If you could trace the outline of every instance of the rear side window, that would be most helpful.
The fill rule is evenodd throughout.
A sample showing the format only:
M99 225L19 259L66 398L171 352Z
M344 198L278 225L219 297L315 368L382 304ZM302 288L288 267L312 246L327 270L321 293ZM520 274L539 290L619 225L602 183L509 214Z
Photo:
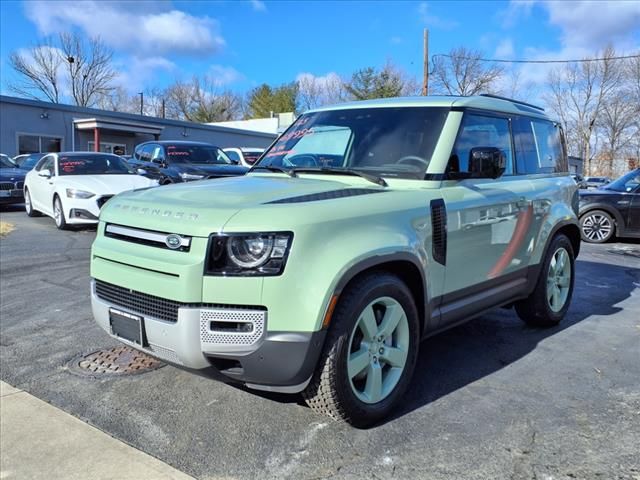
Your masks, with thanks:
M514 123L514 130L517 153L516 157L517 163L517 172L523 174L568 173L568 166L562 140L562 134L559 125L545 120L525 118L518 118Z
M226 152L225 150L226 155L232 160L236 162L240 162L240 158L239 154L235 151L231 150L227 150Z
M513 174L513 153L510 129L508 119L474 114L466 114L464 118L453 148L446 172L459 173L469 173L469 158L471 149L481 147L495 147L503 151L507 160L505 175Z

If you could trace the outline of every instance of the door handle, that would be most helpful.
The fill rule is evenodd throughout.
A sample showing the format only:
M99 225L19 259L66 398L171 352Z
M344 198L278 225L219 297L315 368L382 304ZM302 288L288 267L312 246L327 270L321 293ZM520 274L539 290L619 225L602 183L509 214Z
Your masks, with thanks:
M616 204L623 205L627 205L631 202L628 200L620 200L616 202L618 203Z

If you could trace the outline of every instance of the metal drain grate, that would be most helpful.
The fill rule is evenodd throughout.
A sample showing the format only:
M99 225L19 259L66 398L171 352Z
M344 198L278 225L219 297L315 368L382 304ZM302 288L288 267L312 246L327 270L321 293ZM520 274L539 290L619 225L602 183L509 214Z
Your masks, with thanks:
M143 373L157 369L165 365L161 361L127 346L117 347L98 351L76 358L71 362L70 367L76 372L91 376L114 375L127 375Z

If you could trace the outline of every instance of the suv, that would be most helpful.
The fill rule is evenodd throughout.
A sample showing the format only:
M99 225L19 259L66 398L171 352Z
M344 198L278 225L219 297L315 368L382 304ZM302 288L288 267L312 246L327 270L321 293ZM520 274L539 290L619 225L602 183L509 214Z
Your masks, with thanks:
M238 165L233 161L219 148L208 143L179 141L154 141L140 144L135 148L134 157L126 161L142 174L157 180L162 185L179 182L242 175L247 172L248 168Z
M218 377L219 373L252 389L302 394L311 408L359 427L381 420L402 399L414 372L421 340L499 306L512 307L529 325L552 326L561 322L570 304L574 282L574 259L580 248L577 187L568 173L562 129L537 107L507 99L479 96L399 98L358 102L310 111L302 116L269 148L247 176L121 194L103 208L91 258L92 306L97 324L122 342L181 367Z

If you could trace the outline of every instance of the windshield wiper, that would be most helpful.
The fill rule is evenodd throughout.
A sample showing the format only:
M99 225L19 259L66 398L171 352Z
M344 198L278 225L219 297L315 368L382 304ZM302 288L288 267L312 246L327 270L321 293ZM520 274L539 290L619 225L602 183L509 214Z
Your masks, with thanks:
M289 174L294 177L298 173L316 173L325 174L358 176L378 185L385 187L389 186L387 183L382 177L362 172L357 170L344 168L316 167L298 167L289 169Z
M248 171L250 172L255 170L264 169L269 171L283 173L288 175L292 177L296 175L292 174L290 170L285 168L271 165L258 165L251 167L252 168Z

